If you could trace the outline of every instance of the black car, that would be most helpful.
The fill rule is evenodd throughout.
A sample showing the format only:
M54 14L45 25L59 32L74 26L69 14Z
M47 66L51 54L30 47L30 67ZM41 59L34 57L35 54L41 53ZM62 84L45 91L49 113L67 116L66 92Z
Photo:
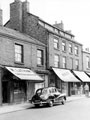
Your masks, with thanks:
M33 96L31 100L28 100L37 107L40 106L47 105L51 107L56 103L60 103L65 104L66 98L66 94L60 92L60 90L54 87L49 87L45 88L41 88L37 90L34 96Z

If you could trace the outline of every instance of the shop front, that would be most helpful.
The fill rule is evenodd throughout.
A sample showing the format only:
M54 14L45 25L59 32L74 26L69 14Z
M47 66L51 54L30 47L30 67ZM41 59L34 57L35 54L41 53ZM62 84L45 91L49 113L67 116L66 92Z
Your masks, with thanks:
M66 93L67 96L78 94L78 90L75 89L78 89L78 85L79 87L81 83L80 80L79 80L74 76L70 70L56 68L52 68L54 76L52 77L55 78L51 81L55 81L52 83L55 83L55 86L60 89L62 93Z
M3 70L2 85L2 103L14 103L23 102L27 100L33 96L35 89L35 84L38 83L43 83L44 81L43 79L34 72L32 70L24 68L9 67L5 67Z
M77 71L73 70L74 75L80 80L82 81L82 86L83 94L85 92L84 89L86 82L89 86L89 92L90 90L90 79L88 71L86 74L84 71Z

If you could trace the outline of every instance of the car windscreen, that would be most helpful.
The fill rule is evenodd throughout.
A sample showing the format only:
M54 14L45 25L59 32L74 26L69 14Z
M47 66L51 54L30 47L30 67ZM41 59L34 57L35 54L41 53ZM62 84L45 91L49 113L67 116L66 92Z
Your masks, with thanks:
M48 92L48 90L46 89L42 89L42 94L47 94Z

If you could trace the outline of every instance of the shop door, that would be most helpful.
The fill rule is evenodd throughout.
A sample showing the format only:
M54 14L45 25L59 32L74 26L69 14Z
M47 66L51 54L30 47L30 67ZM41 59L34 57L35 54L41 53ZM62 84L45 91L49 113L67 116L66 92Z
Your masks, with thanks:
M4 82L2 82L2 101L3 103L7 103L8 101L8 82L6 81Z

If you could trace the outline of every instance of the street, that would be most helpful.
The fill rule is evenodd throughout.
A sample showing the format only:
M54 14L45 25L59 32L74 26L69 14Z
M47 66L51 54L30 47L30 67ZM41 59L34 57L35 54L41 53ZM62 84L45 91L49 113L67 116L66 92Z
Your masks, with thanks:
M0 115L0 120L58 120L56 119L63 120L90 120L90 98L86 98L78 100L68 102L64 105L56 105L52 107L38 107L40 108L31 107L25 110L13 112L12 113L8 113Z

